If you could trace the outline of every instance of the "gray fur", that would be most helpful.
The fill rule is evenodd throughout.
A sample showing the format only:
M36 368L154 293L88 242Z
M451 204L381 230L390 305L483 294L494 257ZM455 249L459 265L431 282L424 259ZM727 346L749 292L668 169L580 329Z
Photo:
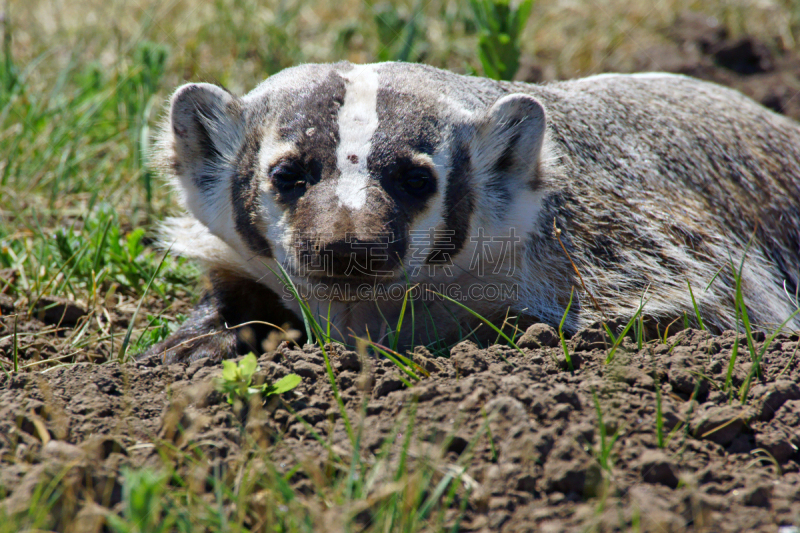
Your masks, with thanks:
M753 241L745 259L742 288L752 321L764 328L782 322L796 309L787 294L794 294L800 280L800 131L797 124L726 88L685 77L669 75L607 75L539 86L462 76L421 65L390 63L361 67L342 62L334 65L304 65L273 75L243 99L205 86L186 86L177 91L159 151L163 170L177 179L192 215L205 226L173 221L165 239L190 256L281 293L282 287L266 265L283 265L301 288L355 283L361 279L337 270L333 275L303 274L300 263L316 245L333 247L330 258L341 260L372 237L390 242L393 255L373 277L373 283L402 287L413 263L420 227L447 230L426 247L427 265L444 256L451 274L419 274L411 283L489 284L520 289L516 301L478 300L464 302L486 316L503 317L507 310L556 325L561 320L572 286L578 295L567 324L569 331L605 317L631 317L645 294L647 317L663 324L693 311L686 281L691 283L705 323L717 331L735 326L734 283L729 261L738 264L751 237ZM391 325L399 314L399 303L335 301L334 326L374 336L385 326L376 305ZM511 227L521 236L502 273L470 271L478 235L505 236ZM459 326L474 326L468 314L439 301L429 305L439 337L456 338ZM335 152L342 138L369 149L366 163L356 155ZM561 239L601 310L596 309L554 234L554 222L562 232ZM406 176L417 172L430 177L421 193L409 194ZM364 130L339 131L339 124L363 124ZM417 338L404 337L404 343L426 342L417 329ZM327 302L317 301L320 316L326 316ZM345 190L364 199L338 198ZM191 226L193 247L183 242Z

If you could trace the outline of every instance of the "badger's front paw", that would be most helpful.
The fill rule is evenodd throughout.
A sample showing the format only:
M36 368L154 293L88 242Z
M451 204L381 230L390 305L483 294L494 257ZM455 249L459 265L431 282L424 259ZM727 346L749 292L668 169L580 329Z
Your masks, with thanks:
M135 358L142 359L152 356L156 356L165 364L194 361L206 357L219 360L235 357L237 353L237 335L235 330L226 329L224 323L219 314L218 307L209 295L196 306L191 315L181 326L178 330L163 341L151 347Z
M179 362L188 362L208 357L215 360L220 360L235 357L237 353L237 339L234 332L223 329L199 334L181 329L163 341L151 347L146 351L136 357L140 359L156 355L165 365Z

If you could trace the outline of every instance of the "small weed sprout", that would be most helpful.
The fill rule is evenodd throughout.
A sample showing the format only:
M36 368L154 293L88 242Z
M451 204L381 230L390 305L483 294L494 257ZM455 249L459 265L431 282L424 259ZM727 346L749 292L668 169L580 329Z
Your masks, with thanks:
M613 340L613 344L606 359L605 363L610 364L613 360L616 352L622 343L624 339L632 327L636 324L638 319L642 313L645 306L649 301L642 298L635 314L630 319L619 335L615 338L608 327L605 326L607 332Z
M622 433L622 428L618 427L613 435L609 437L607 434L607 428L603 418L602 409L597 394L593 390L592 394L598 420L598 427L600 440L598 448L592 448L595 457L600 465L607 473L611 474L613 463L611 459L611 452L614 445Z
M662 449L666 447L667 443L664 434L664 422L662 400L661 385L657 371L654 367L653 376L655 384L656 404L656 426L657 446Z
M470 5L474 14L479 33L478 44L478 55L485 74L491 78L499 80L512 80L519 67L521 51L520 43L522 33L527 23L533 4L533 0L523 0L515 5L509 0L470 0Z
M419 56L414 49L420 35L425 33L420 20L424 20L424 16L420 16L425 5L421 0L417 0L411 13L406 18L398 12L397 6L386 3L382 3L372 6L378 37L380 44L377 54L378 61L416 61Z
M226 395L228 403L232 405L238 400L245 404L255 394L265 397L286 393L298 386L301 381L301 377L295 374L290 374L282 378L273 384L265 383L259 386L252 386L253 375L260 369L255 355L251 352L238 363L230 360L224 360L222 376L218 383L218 390Z
M123 518L109 512L106 517L111 530L115 533L143 533L148 532L157 533L171 531L176 525L172 519L164 520L165 506L164 502L168 475L164 472L156 472L149 469L135 470L125 469L123 473Z
M565 360L570 371L575 371L572 363L570 354L566 343L565 338L563 331L563 326L565 322L571 307L573 300L574 290L574 286L570 293L570 298L567 306L561 320L559 324L558 332L560 340L561 345L565 356Z
M699 308L694 295L690 282L687 278L687 284L689 291L694 311L697 322L701 330L706 331L706 328L700 314Z

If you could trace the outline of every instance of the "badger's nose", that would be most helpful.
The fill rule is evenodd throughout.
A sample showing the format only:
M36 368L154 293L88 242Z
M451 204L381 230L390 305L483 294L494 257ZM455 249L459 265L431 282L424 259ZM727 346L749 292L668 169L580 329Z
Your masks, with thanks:
M301 269L305 270L304 274L312 276L361 277L379 277L391 274L398 261L398 253L397 246L387 238L376 237L367 239L348 238L325 243L306 243L301 248L299 256Z

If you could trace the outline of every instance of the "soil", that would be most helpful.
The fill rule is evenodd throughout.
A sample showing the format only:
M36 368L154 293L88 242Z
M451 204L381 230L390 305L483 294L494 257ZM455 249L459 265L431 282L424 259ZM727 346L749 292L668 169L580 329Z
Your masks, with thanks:
M367 465L387 446L389 463L398 461L407 428L412 428L410 469L432 463L443 472L461 472L463 484L455 506L465 505L461 531L565 531L569 530L710 531L776 531L780 525L800 527L800 346L797 332L781 334L770 343L744 403L732 398L754 371L744 337L727 386L728 366L736 334L730 331L716 337L690 329L639 349L628 339L608 364L607 337L595 326L567 340L574 370L569 369L553 328L535 324L521 342L524 354L502 345L481 349L466 341L452 348L449 358L435 358L419 347L413 359L429 376L407 389L394 363L333 348L333 367L349 419L363 430L361 456ZM21 363L43 362L21 373L0 373L0 515L25 511L41 482L67 473L54 512L60 524L73 523L81 531L102 531L102 508L119 511L123 467L162 465L170 450L201 449L208 460L205 472L235 472L253 441L263 443L283 474L299 463L321 465L334 453L346 458L353 452L317 346L294 347L286 343L260 358L260 379L275 380L293 371L304 379L299 387L280 398L234 410L213 387L222 367L210 359L166 366L153 359L120 365L112 362L114 349L106 344L72 355L61 342L88 312L80 303L55 301L32 316L19 315L16 326L22 340L16 348ZM800 120L800 58L775 52L775 46L752 39L729 39L714 20L686 15L669 33L665 46L642 53L639 69L679 72L733 86L774 109ZM14 347L9 336L22 305L0 294L0 365L9 370ZM313 492L308 475L292 475L289 482L298 493ZM197 466L176 459L175 468L187 479ZM108 317L123 330L130 313ZM365 526L371 521L368 507L356 519ZM767 341L759 332L754 345L759 352ZM456 520L456 513L446 515L448 525ZM659 447L658 402L662 427Z
M785 51L780 38L765 41L746 36L731 37L721 23L715 18L691 12L686 12L677 17L675 24L664 33L664 42L660 45L644 48L633 58L634 72L657 71L683 74L735 88L768 108L800 121L800 58L794 51ZM555 70L548 65L535 60L522 66L517 79L533 82L549 81L555 78Z
M736 333L713 337L704 331L686 330L639 351L628 338L609 364L600 328L583 330L569 341L573 371L569 370L552 327L536 324L521 341L524 354L504 345L481 350L468 340L455 346L448 358L434 358L418 347L413 360L430 375L409 389L404 386L397 368L388 360L364 359L354 352L333 349L332 364L350 422L362 429L362 460L369 465L383 445L390 447L389 462L397 461L406 428L413 428L409 456L446 468L465 467L462 478L470 485L462 531L505 531L626 530L637 522L641 531L775 531L775 525L800 525L800 371L798 334L781 334L769 345L744 406L723 391ZM126 365L82 363L41 373L0 375L0 484L8 494L2 505L7 513L25 510L38 483L71 466L73 485L61 512L71 516L92 501L112 508L120 499L120 469L124 466L158 465L167 449L202 447L211 467L235 473L251 439L265 443L275 464L287 471L300 460L323 464L329 452L313 435L314 431L344 458L353 452L317 346L299 348L283 343L276 351L260 356L261 378L274 381L293 371L304 381L280 401L236 413L213 386L221 365L208 359L166 366L153 358ZM737 358L732 374L732 390L737 393L753 367L746 351ZM658 447L657 389L660 393L663 447ZM603 467L602 427L610 448L608 468ZM302 494L309 480L297 474L290 482ZM765 337L757 333L755 347L760 353ZM359 519L369 522L368 512Z
M684 74L735 88L768 108L796 119L800 119L800 57L791 53L782 53L777 39L773 42L765 42L749 37L730 38L717 19L694 14L683 14L667 35L669 42L660 47L644 50L637 59L637 71L664 71Z

